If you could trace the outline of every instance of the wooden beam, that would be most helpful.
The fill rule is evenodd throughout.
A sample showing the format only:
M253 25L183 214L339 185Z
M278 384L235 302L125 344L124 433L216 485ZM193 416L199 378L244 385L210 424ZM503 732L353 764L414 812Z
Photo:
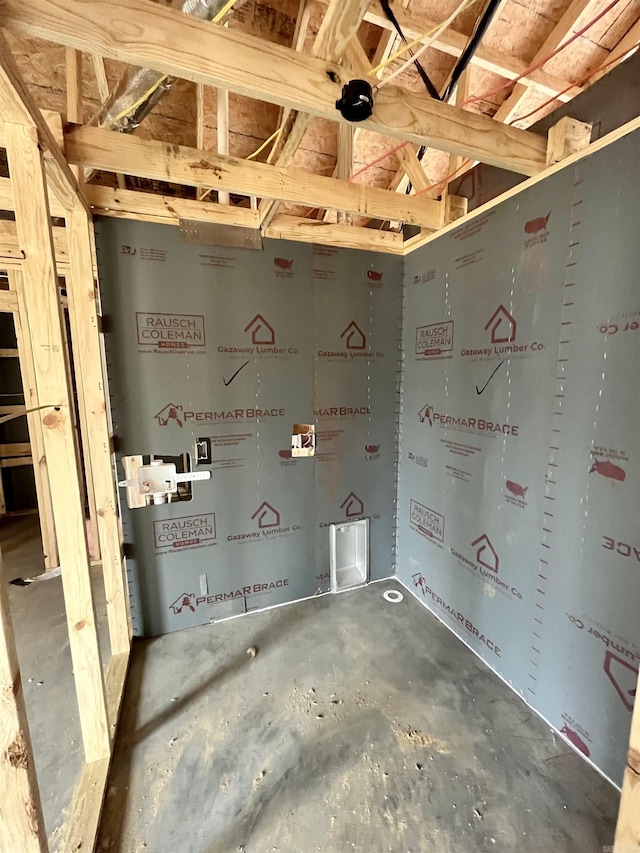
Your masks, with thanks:
M377 68L382 63L386 61L391 54L398 37L395 30L385 30L383 29L378 42L371 64L372 68ZM381 79L384 69L380 69L375 76L379 79Z
M217 148L218 154L228 156L229 152L229 91L226 89L218 88L216 96L217 116ZM218 203L223 204L229 204L229 193L225 191L218 191Z
M109 735L101 659L90 578L84 518L79 483L75 477L75 439L71 415L73 403L67 382L63 350L64 344L58 302L58 285L46 192L46 178L35 128L16 124L5 124L4 128L10 172L15 190L16 222L20 244L27 254L22 263L25 313L21 313L21 320L28 329L34 361L36 385L39 399L52 407L40 411L60 558L70 647L74 671L79 713L86 760L96 760L109 754Z
M260 163L239 160L195 149L119 135L115 146L113 133L101 129L85 127L73 129L66 137L67 155L71 163L114 171L124 171L144 177L193 186L215 187L248 195L255 194L265 198L272 198L315 207L331 207L382 219L393 219L431 227L439 227L441 220L439 206L432 200L405 198L380 189Z
M67 120L72 123L77 124L83 124L83 92L82 69L82 53L72 48L67 48L65 52L66 64L66 74L67 94L66 98Z
M39 521L41 531L45 569L50 570L59 565L59 559L46 455L44 445L42 420L38 411L28 411L26 417L33 457L33 465ZM37 409L40 404L37 392L33 355L28 336L24 334L19 315L13 319L20 361L20 367L24 397L27 409ZM12 296L16 297L16 304L21 306L26 318L26 311L21 270L10 270L8 273Z
M97 295L92 266L90 230L93 226L85 211L71 211L67 221L69 238L70 272L66 279L73 353L75 358L76 383L84 433L82 437L86 455L91 461L92 488L94 494L112 654L129 653L131 636L128 614L128 594L123 564L114 473L107 416L108 396L105 388L96 304Z
M65 54L66 64L66 101L67 121L76 124L83 124L83 96L82 73L82 53L72 48L66 48ZM71 170L77 180L82 184L83 176L79 167L72 166Z
M0 468L11 468L28 466L33 464L33 460L31 456L20 456L22 457L4 458L0 458Z
M21 261L23 260L25 250L19 241L18 230L16 222L8 220L0 220L0 257L9 258ZM68 262L68 249L66 229L64 227L56 226L52 228L53 241L56 259L58 263L64 263Z
M334 105L341 90L344 73L336 63L311 56L303 56L287 48L241 32L207 23L146 0L115 0L106 7L97 0L3 0L4 26L19 32L150 68L207 85L221 86L235 92L333 120L344 121ZM529 176L545 166L546 140L530 132L500 125L485 116L460 111L449 105L388 85L377 94L374 115L361 125L378 133L456 153Z
M302 52L304 47L309 21L311 10L311 3L307 0L299 0L298 10L292 43L292 49L297 52ZM291 109L287 108L280 108L277 128L281 128L289 127L292 120ZM276 162L278 158L281 148L276 139L267 158L268 163Z
M45 167L48 187L55 195L62 206L66 209L85 204L80 188L49 128L40 111L33 100L13 58L4 36L0 33L0 104L5 121L33 127L37 130L38 142L46 150ZM0 125L0 144L2 144L3 129Z
M87 185L86 194L93 213L119 218L136 219L164 224L178 225L181 219L193 220L252 228L259 228L259 215L256 210L207 202L126 190L119 190L101 186Z
M548 137L547 166L557 162L572 154L589 146L592 129L592 124L578 121L568 116L564 116L549 129Z
M429 182L425 173L421 162L418 158L415 148L411 145L407 145L395 152L403 171L411 181L417 193L429 187Z
M93 54L91 58L99 94L100 100L103 105L109 96L109 89L104 60L100 55Z
M64 137L62 115L58 112L53 110L41 109L40 111L56 143L62 152L64 149Z
M354 129L344 124L338 124L337 162L336 167L338 180L348 181L351 175L353 166L353 151ZM348 219L345 211L338 211L338 222L344 222Z
M17 313L18 311L18 306L17 299L14 293L10 292L11 291L0 290L0 312Z
M84 765L71 803L69 816L65 823L66 833L60 849L62 853L77 853L82 850L88 853L94 849L97 836L109 773L110 760L108 757ZM115 734L115 723L118 718L125 686L129 656L125 654L112 657L107 668L106 681L108 688L107 697L109 709L109 715Z
M16 648L6 584L2 572L2 558L0 554L0 575L3 579L0 585L0 791L0 850L24 853L48 853L48 845L32 750L20 671Z
M592 4L594 0L573 0L567 9L534 56L530 64L534 64L555 50L573 30L578 20L586 8ZM508 123L517 110L520 103L530 88L522 82L518 82L509 96L501 105L493 117L495 121Z
M11 211L15 209L13 192L10 179L0 177L0 210L9 210ZM66 209L58 200L52 191L48 191L49 203L49 208L52 215L57 216L64 217Z
M491 49L481 42L471 59L471 65L509 80L512 80L524 73L531 64ZM570 86L570 82L540 69L525 74L521 81L524 85L538 89L548 96L559 95L560 100L569 101L583 90L576 85L563 95L558 94ZM406 37L410 41L436 28L439 24L430 19L413 4L409 12L396 4L394 8L394 13ZM433 41L432 48L457 58L463 53L468 41L468 35L449 27ZM385 29L395 31L392 24L380 10L377 4L372 3L365 16L365 21Z
M204 150L204 85L198 82L196 85L196 147Z
M624 771L621 796L613 849L621 851L635 851L640 850L640 700L638 696L640 689L640 675L636 690L627 757L627 762Z
M263 231L264 236L279 239L285 239L322 245L329 245L347 248L367 250L402 255L404 251L402 234L349 225L330 223L285 215L277 215Z
M31 455L31 447L30 442L17 442L19 443L0 444L0 458L5 458L17 456Z

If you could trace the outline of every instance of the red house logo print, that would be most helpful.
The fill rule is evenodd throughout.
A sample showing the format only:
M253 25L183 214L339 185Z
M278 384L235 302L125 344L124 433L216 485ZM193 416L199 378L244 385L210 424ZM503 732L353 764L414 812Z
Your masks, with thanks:
M517 325L514 318L502 304L496 310L487 323L484 328L491 331L491 343L505 343L515 341Z
M638 669L629 662L610 651L606 651L604 659L604 670L627 710L632 713L634 701L636 694L636 687L638 675Z
M195 595L186 593L179 596L174 603L170 605L170 609L172 609L174 614L179 615L185 607L195 613L195 608L192 601Z
M472 547L476 547L476 562L481 565L497 574L499 566L499 558L491 542L485 533L471 543Z
M426 579L422 573L416 573L412 575L413 582L415 587L420 587L425 595L425 589Z
M154 416L158 421L160 426L167 426L170 421L174 421L181 429L183 426L183 407L180 405L169 403L159 412Z
M257 519L259 528L261 529L278 526L280 525L280 513L267 502L265 500L251 517L253 521Z
M364 514L364 506L362 502L355 493L351 492L343 502L340 509L344 509L346 517L349 518Z
M275 344L275 332L273 328L265 319L261 314L257 314L244 329L244 332L251 332L251 339L253 344L260 345L271 345Z
M433 426L433 421L432 419L433 415L434 407L429 405L430 404L425 404L418 414L420 423L428 422L430 426Z
M366 346L366 336L360 329L356 323L352 321L341 334L340 337L345 339L345 343L346 349L353 350L363 350Z

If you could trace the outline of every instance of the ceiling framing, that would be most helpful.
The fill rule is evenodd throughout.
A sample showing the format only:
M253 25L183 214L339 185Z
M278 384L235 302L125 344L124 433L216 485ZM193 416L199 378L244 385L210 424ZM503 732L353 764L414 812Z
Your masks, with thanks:
M240 0L220 23L205 22L149 0L2 0L3 26L14 61L12 74L38 107L64 116L64 157L52 146L47 161L51 186L68 186L68 160L86 205L95 212L172 223L192 219L262 230L265 235L404 253L408 248L399 229L404 223L420 228L420 242L465 213L464 201L447 197L447 181L480 161L530 177L543 175L549 164L548 140L526 128L577 94L636 50L640 41L640 5L634 0L503 0L448 104L430 97L412 65L387 84L384 80L404 63L408 54L392 59L401 42L377 0ZM169 92L132 135L85 126L130 65L146 67L177 78ZM427 73L440 91L465 47L484 3L470 3L446 29L440 28L420 58ZM423 41L460 3L429 0L395 0L391 7L407 39ZM376 87L374 115L358 125L345 121L334 106L343 84L355 77L367 78ZM568 39L572 43L548 59Z

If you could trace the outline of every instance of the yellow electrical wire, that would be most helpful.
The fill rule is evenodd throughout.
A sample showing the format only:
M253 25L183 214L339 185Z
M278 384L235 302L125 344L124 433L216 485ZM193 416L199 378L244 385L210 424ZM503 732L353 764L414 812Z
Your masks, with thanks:
M368 73L371 75L375 75L394 61L400 56L408 50L432 36L436 31L440 25L437 25L427 32L416 38L402 47L386 59L381 62Z
M224 16L232 7L237 0L229 0L222 8L214 17L212 20L213 24L219 22Z
M267 146L270 142L276 139L283 130L283 126L281 126L267 139L251 154L245 159L251 160L261 153Z
M391 79L401 73L418 58L420 54L426 50L430 45L430 39L434 40L451 25L457 16L469 6L476 2L476 0L463 0L460 4L444 22L435 26L431 30L415 39L401 48L373 69L371 70L370 74L375 75L382 69L386 67L394 61L403 53L421 43L421 48L396 71L375 88L379 88Z
M164 74L132 105L127 107L116 116L108 121L103 127L111 127L128 114L133 112L152 95L169 76L168 74ZM218 23L235 4L236 0L228 0L225 4L216 14L212 20L212 23Z
M110 128L121 119L130 113L134 112L137 108L149 98L169 76L168 74L164 74L132 105L128 106L118 114L103 125L102 127Z

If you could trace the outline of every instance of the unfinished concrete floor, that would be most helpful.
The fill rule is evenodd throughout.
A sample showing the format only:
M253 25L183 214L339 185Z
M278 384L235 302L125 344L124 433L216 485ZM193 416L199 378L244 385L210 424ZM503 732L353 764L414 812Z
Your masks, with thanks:
M382 592L396 583L386 583L135 643L98 847L102 853L296 853L397 852L553 851L557 853L598 853L612 841L619 794L573 752L459 641L406 592L402 604L385 603ZM254 659L246 654L252 645L259 651Z

